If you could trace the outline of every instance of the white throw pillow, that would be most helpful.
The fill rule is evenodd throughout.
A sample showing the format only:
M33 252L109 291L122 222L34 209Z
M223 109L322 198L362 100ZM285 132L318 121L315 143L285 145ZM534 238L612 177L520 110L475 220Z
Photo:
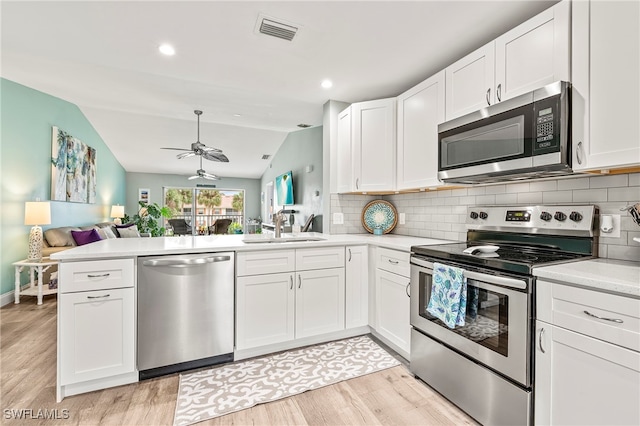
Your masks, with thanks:
M135 225L125 228L118 228L118 232L119 232L121 238L139 238L140 234L138 230L136 225Z
M117 238L115 234L113 232L110 227L106 227L104 228L100 228L98 229L98 233L102 239L113 239Z

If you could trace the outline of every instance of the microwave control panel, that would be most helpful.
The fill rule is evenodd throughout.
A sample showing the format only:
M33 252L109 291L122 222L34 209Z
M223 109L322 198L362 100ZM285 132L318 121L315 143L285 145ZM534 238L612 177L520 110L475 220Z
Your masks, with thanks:
M534 153L539 154L558 151L560 147L560 113L559 96L555 96L538 101L534 103L534 113L535 117L534 132Z

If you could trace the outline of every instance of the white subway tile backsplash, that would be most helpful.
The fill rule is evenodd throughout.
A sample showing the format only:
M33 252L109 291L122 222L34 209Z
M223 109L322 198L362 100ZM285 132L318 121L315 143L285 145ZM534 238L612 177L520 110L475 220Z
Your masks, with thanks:
M600 257L628 260L640 260L640 243L633 241L633 237L640 237L640 228L632 219L628 212L619 210L629 204L640 202L640 173L625 175L585 176L576 178L512 183L483 186L475 186L446 190L384 196L360 195L345 195L331 194L331 212L343 212L345 216L345 225L330 225L330 233L349 233L362 234L366 232L361 223L361 212L366 204L375 199L385 199L395 205L399 212L406 213L406 224L397 226L393 232L397 234L464 241L466 237L466 215L468 206L483 205L562 204L595 204L599 206L601 214L621 214L621 234L619 239L601 235L598 248Z
M560 190L586 189L589 188L589 180L588 176L583 178L573 178L559 179L557 182L557 189Z
M597 176L589 178L590 182L590 188L606 188L628 186L628 175L624 174L620 174L618 175L613 175Z

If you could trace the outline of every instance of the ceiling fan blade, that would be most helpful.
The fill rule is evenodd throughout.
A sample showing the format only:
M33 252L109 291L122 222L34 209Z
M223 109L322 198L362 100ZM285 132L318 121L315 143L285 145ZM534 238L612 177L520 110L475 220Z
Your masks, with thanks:
M193 180L198 178L201 176L195 175L188 177L188 180Z
M189 157L197 155L194 152L190 151L189 152L185 152L177 155L177 158L180 159L186 158Z
M201 177L205 179L212 180L219 180L219 177L215 175L205 172L201 174Z
M205 159L212 161L223 162L229 162L229 161L228 157L221 152L203 152L202 155Z
M171 150L188 151L190 151L190 149L175 148L169 147L163 147L159 149Z
M209 152L215 152L222 153L222 150L218 148L205 146L203 146L205 145L201 146L202 151Z

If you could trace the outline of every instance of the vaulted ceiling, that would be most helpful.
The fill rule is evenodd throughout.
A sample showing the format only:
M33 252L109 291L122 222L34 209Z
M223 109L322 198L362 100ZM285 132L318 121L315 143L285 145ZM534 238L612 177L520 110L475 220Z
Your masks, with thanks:
M161 150L161 146L188 148L196 139L196 109L205 111L201 118L200 142L223 150L231 162L225 163L204 161L205 170L223 177L260 178L269 163L262 154L274 155L288 133L299 130L298 124L322 125L322 105L329 99L352 102L396 96L452 62L557 2L536 0L478 1L59 1L1 1L1 76L78 105L127 172L191 174L199 167L198 158L176 159L176 151ZM256 24L261 13L299 28L292 42L257 33ZM162 42L174 45L177 54L167 57L157 51ZM324 90L319 84L325 79L332 79L333 87Z

